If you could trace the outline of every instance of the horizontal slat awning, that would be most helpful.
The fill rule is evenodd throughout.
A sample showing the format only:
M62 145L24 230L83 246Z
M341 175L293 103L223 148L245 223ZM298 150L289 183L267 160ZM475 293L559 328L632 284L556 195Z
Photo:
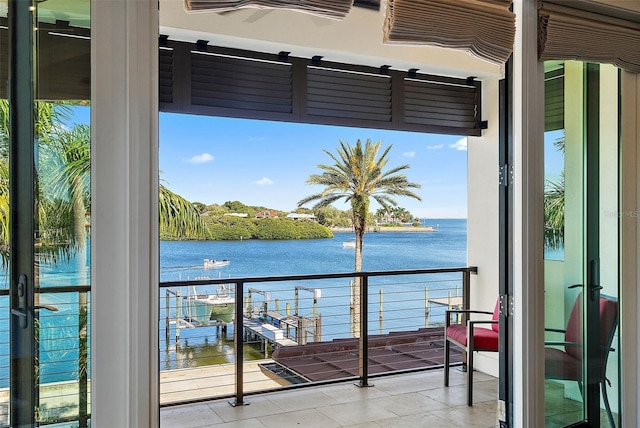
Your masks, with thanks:
M551 71L545 73L545 132L564 129L564 67Z
M191 52L191 103L195 105L215 107L234 110L246 110L252 112L269 112L292 113L292 73L290 64L237 58L226 55L212 55L204 53Z
M474 80L429 75L391 69L385 65L379 68L324 61L320 57L308 58L294 57L285 52L263 53L208 46L206 42L191 43L170 41L160 37L158 78L160 110L166 112L295 122L473 136L480 135L483 127L481 119L481 83ZM68 28L49 29L44 25L39 28L38 41L40 49L37 97L44 100L86 101L90 99L90 42L87 30ZM7 81L8 66L7 43L7 31L0 28L0 77ZM6 88L0 88L0 96L6 98Z
M82 101L90 99L90 31L87 29L69 26L67 22L59 22L54 24L40 23L35 34L35 41L38 46L38 52L36 64L36 99L41 100L49 100ZM8 82L8 32L6 18L0 18L0 82ZM4 85L0 85L0 98L8 98L7 89Z
M286 53L271 54L214 47L202 43L196 44L169 41L160 51L160 111L206 115L322 124L465 135L481 135L480 97L481 83L473 80L435 76L392 70L384 66L377 68L322 61L320 57L308 59L290 56Z
M347 72L343 70L338 70L315 67L307 67L307 113L311 116L342 117L390 123L392 118L391 85L391 78L385 75Z

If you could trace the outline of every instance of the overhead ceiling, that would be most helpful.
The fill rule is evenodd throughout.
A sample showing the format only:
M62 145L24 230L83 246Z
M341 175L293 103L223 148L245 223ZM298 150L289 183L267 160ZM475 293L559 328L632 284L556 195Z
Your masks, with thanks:
M601 3L609 6L613 6L622 9L631 10L636 12L640 12L640 0L592 0L596 3Z
M160 19L161 33L174 40L187 41L206 40L212 45L274 53L285 51L299 57L322 56L325 60L378 67L388 64L392 69L405 70L416 68L422 73L436 74L463 77L475 76L481 78L501 76L502 71L500 66L478 59L463 51L432 47L388 45L383 44L383 25L386 1L382 0L379 10L354 6L344 20L334 20L288 10L243 9L222 13L208 12L186 13L181 0L160 0Z
M465 52L433 47L384 45L382 41L382 29L387 0L355 0L356 5L344 20L338 21L286 10L270 10L244 9L222 14L207 12L189 14L184 9L183 0L159 0L161 34L176 40L194 42L199 39L207 40L213 45L269 52L289 51L294 55L303 57L322 56L331 61L362 64L372 66L388 65L399 70L417 68L424 73L448 75L459 77L476 76L480 78L500 76L502 72L501 67L476 58ZM90 0L46 0L38 3L39 21L50 22L57 20L68 21L71 26L89 27ZM618 14L640 20L640 0L568 0L576 3L612 6ZM7 0L0 0L0 16L6 16Z

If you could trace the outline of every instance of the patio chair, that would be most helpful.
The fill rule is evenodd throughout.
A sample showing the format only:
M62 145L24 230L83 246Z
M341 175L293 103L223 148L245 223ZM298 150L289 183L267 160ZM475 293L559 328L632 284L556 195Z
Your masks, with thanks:
M498 299L493 312L474 310L447 310L445 318L445 340L444 373L444 386L449 387L450 349L452 343L466 351L467 359L467 375L468 379L467 388L467 402L468 406L472 406L473 402L473 354L477 351L499 352L499 330L498 325L500 305ZM468 320L466 324L451 324L451 314L483 314L492 315L491 320ZM477 324L491 324L491 328L478 327Z
M550 379L576 381L583 394L582 364L583 352L582 344L583 338L582 292L577 297L572 310L565 330L555 329L546 329L546 331L564 333L564 340L556 342L545 342L545 378ZM599 382L601 387L603 400L611 428L616 426L611 410L606 388L610 382L606 377L606 370L609 353L616 350L611 347L615 331L618 324L618 302L609 298L601 296L599 305L600 327L599 341L600 347L597 364L598 368ZM563 347L564 349L555 348L551 346Z

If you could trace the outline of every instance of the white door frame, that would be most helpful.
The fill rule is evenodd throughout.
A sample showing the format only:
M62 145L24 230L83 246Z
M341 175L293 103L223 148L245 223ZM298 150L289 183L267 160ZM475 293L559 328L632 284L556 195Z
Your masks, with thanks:
M151 0L91 0L91 63L92 67L91 104L92 159L91 324L91 425L97 427L150 427L159 425L158 360L158 284L159 280L158 189L158 2Z

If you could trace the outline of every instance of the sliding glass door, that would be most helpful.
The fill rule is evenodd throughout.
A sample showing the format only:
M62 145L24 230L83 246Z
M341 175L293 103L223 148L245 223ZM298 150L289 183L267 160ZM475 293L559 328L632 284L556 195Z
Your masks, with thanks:
M89 124L90 74L89 0L58 3L11 0L0 21L0 113L3 120L0 136L0 251L4 284L0 289L0 338L8 351L0 356L0 388L8 388L8 398L0 406L0 425L23 426L73 422L75 426L89 426L89 403L90 277L89 273L90 211L90 139Z
M545 176L545 395L546 427L579 426L619 426L619 348L618 344L619 236L619 169L618 126L619 72L614 66L568 61L545 64L546 89Z

